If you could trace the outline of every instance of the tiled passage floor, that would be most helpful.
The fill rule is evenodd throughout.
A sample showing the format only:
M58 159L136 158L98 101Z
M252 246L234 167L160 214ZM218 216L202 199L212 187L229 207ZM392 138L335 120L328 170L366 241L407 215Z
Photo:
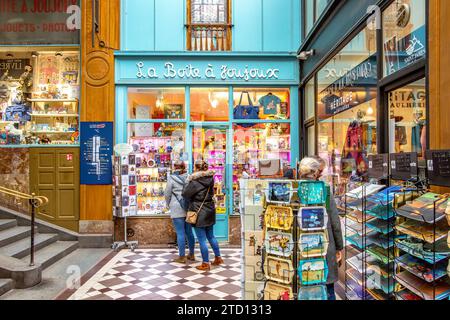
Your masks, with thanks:
M222 254L226 265L218 267L213 267L210 272L202 272L195 269L199 262L183 265L171 262L176 257L177 251L169 249L143 249L132 252L124 250L120 252L69 298L73 300L128 300L133 299L148 300L236 300L241 298L241 279L240 250L230 249L223 249Z

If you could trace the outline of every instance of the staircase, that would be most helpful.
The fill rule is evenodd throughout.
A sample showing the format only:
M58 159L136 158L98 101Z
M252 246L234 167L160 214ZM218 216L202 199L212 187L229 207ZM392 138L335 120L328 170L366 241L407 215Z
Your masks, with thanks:
M30 263L30 242L31 226L21 226L18 219L0 218L0 260L4 257L8 257L17 259L21 261L26 265ZM74 251L78 248L78 241L62 241L62 234L54 233L39 233L36 227L35 240L35 265L41 265L42 270L47 268ZM0 279L0 296L14 288L14 282L10 279Z

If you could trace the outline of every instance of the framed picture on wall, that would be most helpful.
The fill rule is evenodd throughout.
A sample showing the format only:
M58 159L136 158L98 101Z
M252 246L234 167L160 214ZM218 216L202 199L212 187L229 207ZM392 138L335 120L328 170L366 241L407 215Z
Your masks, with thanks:
M174 119L176 120L180 119L184 119L184 105L180 104L167 104L169 105L164 105L164 111L165 119Z

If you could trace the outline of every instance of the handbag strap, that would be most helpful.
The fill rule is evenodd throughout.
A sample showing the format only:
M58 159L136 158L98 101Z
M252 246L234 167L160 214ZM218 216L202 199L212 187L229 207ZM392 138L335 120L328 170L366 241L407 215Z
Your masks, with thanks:
M210 187L209 185L208 190L202 203L200 207L197 211L197 214L199 214L204 205L209 194L209 192L211 188L211 185Z
M241 106L242 104L242 102L244 94L248 94L247 95L249 106L253 106L253 101L251 99L250 95L248 91L243 91L241 94L239 102L239 104L237 105Z

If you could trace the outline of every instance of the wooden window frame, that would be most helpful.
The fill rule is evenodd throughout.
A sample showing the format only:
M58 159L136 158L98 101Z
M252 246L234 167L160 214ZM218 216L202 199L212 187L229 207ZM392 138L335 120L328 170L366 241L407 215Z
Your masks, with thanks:
M232 51L232 27L233 29L232 20L232 0L226 0L227 4L227 22L224 24L219 23L219 24L215 23L215 24L210 23L204 24L194 24L198 27L213 28L218 28L222 27L226 30L225 47L220 50L203 50L203 45L201 42L201 48L202 49L198 50L192 47L192 29L194 25L192 22L192 12L191 8L192 4L192 0L186 0L187 8L186 6L187 13L186 26L185 24L186 30L186 47L188 51Z

